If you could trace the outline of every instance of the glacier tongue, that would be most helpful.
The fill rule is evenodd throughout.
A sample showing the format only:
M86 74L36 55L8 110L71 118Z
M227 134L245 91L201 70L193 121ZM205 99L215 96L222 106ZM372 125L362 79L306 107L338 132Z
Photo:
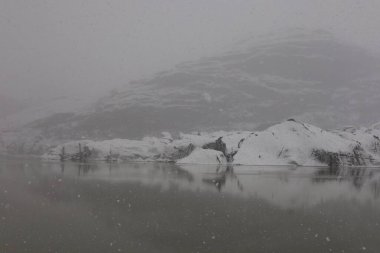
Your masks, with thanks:
M283 165L318 166L322 165L333 166L367 166L380 165L380 130L372 128L362 128L358 129L348 128L341 130L327 131L312 125L293 120L288 120L259 132L225 132L182 134L176 139L172 138L169 133L164 133L163 138L147 137L140 140L117 139L101 141L84 140L71 142L60 145L48 151L43 157L47 159L76 160L114 160L137 161L158 161L201 164L223 164L258 165Z

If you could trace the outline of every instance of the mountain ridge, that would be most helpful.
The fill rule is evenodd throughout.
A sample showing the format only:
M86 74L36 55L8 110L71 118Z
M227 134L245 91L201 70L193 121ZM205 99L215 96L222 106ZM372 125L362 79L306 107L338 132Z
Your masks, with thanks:
M158 73L152 77L132 82L123 89L115 90L84 111L52 115L30 123L21 129L25 132L36 132L36 139L58 142L87 138L97 140L117 138L139 138L149 135L157 135L164 131L175 133L192 131L241 130L263 129L287 118L293 118L326 128L335 128L346 125L369 125L380 119L380 113L377 109L380 105L380 76L377 72L380 65L380 58L371 55L361 48L340 42L331 34L321 31L308 32L298 31L269 39L263 38L261 42L250 46L242 45L238 48L218 56L202 58L198 61L183 63L170 70Z

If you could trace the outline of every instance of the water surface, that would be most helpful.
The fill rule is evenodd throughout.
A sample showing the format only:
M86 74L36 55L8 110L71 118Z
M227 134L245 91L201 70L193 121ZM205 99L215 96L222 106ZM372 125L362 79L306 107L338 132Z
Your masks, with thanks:
M4 159L0 159L0 252L5 253L31 252L35 253L50 252L74 253L123 252L292 252L380 252L380 170L371 168L351 168L336 170L324 168L256 167L179 166L174 164L144 163L124 163L118 164L96 163L85 164L75 163L44 162L36 159Z

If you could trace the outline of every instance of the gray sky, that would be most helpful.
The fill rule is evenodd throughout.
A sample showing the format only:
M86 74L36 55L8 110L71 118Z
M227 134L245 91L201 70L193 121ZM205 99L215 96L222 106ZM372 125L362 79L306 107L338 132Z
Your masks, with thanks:
M374 0L213 0L50 0L0 0L0 94L20 98L27 98L43 96L72 95L77 91L81 94L96 95L127 83L132 80L169 68L182 61L193 60L206 55L211 55L227 48L235 42L248 37L276 30L297 27L314 29L319 28L331 31L342 39L365 47L371 50L379 50L380 40L380 0Z

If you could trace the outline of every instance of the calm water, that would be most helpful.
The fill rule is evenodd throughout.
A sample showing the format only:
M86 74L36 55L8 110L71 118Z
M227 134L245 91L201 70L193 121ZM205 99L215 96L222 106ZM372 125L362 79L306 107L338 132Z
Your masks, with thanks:
M170 164L152 164L148 163L120 164L93 163L89 164L46 162L29 159L0 159L0 253L32 252L37 253L52 252L73 253L78 252L101 253L112 252L271 252L380 252L380 170L359 168L354 169L332 170L324 168L252 167L181 166Z

